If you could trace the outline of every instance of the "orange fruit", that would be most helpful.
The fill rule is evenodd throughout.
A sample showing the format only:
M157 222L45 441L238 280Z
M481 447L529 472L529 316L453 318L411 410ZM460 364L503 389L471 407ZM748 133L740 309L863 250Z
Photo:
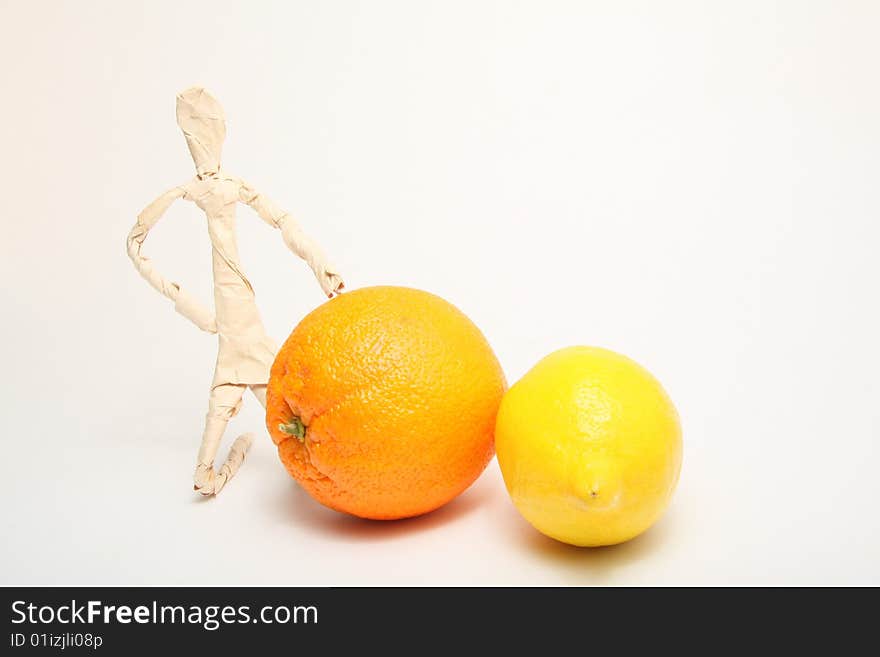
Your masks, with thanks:
M381 285L345 293L319 306L297 325L276 356L268 385L266 423L285 468L312 497L330 508L365 518L394 519L424 514L446 504L475 481L494 454L494 424L506 383L500 364L482 333L460 310L436 295L410 288Z

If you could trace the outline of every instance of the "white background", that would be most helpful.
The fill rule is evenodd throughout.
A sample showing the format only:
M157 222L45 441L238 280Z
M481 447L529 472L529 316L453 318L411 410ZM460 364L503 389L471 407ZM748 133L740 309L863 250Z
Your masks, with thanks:
M880 4L872 2L220 2L85 3L3 2L0 6L0 171L4 200L0 249L3 426L0 459L0 584L880 584L880 368L877 253L880 200ZM125 254L124 238L145 203L195 173L173 113L175 92L198 82L224 103L229 123L223 164L289 209L341 266L349 287L398 283L437 292L463 309L489 337L512 383L548 352L572 344L600 345L624 352L656 373L678 405L686 436L681 483L667 516L643 537L616 548L576 549L544 539L521 520L508 500L495 461L469 491L439 512L409 521L378 524L342 516L313 503L285 473L262 426L261 407L251 398L227 435L256 430L260 436L238 476L217 499L203 500L190 489L217 341L187 323L136 274ZM280 341L323 298L308 269L286 250L279 235L242 207L239 222L241 254L270 334ZM163 273L210 300L210 248L202 214L183 201L172 208L144 245Z

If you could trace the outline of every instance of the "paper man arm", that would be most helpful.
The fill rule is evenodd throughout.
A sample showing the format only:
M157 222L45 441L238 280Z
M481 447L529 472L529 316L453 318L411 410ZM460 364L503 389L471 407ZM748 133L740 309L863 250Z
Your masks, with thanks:
M175 310L203 330L210 333L217 333L216 319L212 311L206 308L177 284L164 278L155 268L149 258L141 255L141 247L149 231L158 221L174 201L183 197L186 191L183 186L173 188L149 204L140 214L127 239L127 252L137 270L158 292L175 303Z
M259 193L246 183L242 183L239 193L241 201L249 205L266 222L272 226L281 230L283 238L289 249L309 264L325 294L330 298L344 289L344 282L334 266L330 264L321 248L309 237L301 229L294 219L265 196Z

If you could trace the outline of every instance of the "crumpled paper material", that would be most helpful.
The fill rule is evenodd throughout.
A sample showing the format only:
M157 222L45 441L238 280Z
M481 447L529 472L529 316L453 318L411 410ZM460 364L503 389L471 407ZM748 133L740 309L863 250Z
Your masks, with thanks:
M217 494L239 468L252 441L251 434L242 435L235 441L227 459L218 472L214 472L214 460L228 420L237 413L245 390L249 388L265 407L265 389L277 346L265 332L255 301L254 291L240 264L235 227L237 203L249 205L261 219L279 230L289 249L310 266L323 292L330 298L344 289L344 283L338 271L328 260L321 248L305 234L294 219L252 186L221 168L221 153L226 134L225 114L220 103L203 88L194 87L177 94L176 117L196 167L197 177L162 194L141 212L127 239L127 251L136 269L153 288L173 302L175 310L205 332L218 335L219 348L209 399L209 409L194 477L195 489L206 495ZM213 312L177 283L166 279L142 251L147 234L177 199L191 201L205 213L211 242L214 285L214 307Z

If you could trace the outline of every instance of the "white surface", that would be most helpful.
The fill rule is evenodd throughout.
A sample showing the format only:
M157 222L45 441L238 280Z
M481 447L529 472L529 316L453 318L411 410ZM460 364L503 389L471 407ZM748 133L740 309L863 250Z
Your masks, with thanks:
M154 2L144 4L3 2L0 14L4 212L0 259L2 287L3 436L0 583L517 584L880 584L878 227L880 154L880 4L869 2L682 2L208 3ZM406 284L439 293L466 311L491 340L512 382L557 347L578 343L608 346L639 360L660 378L679 407L685 430L685 459L680 486L668 515L647 535L619 548L580 551L543 539L519 518L506 497L495 461L475 486L449 507L421 519L387 524L358 521L324 510L301 492L280 466L252 397L230 431L259 430L261 436L238 476L217 500L204 501L190 491L217 339L196 331L138 277L124 253L124 238L140 209L158 193L193 176L192 162L174 119L174 94L194 82L208 86L224 104L230 122L224 164L290 209L340 264L350 288L383 283ZM240 245L269 333L280 340L322 297L309 271L248 208L240 208ZM179 202L151 234L144 249L167 274L210 299L210 250L199 210ZM295 128L278 131L293 114Z

